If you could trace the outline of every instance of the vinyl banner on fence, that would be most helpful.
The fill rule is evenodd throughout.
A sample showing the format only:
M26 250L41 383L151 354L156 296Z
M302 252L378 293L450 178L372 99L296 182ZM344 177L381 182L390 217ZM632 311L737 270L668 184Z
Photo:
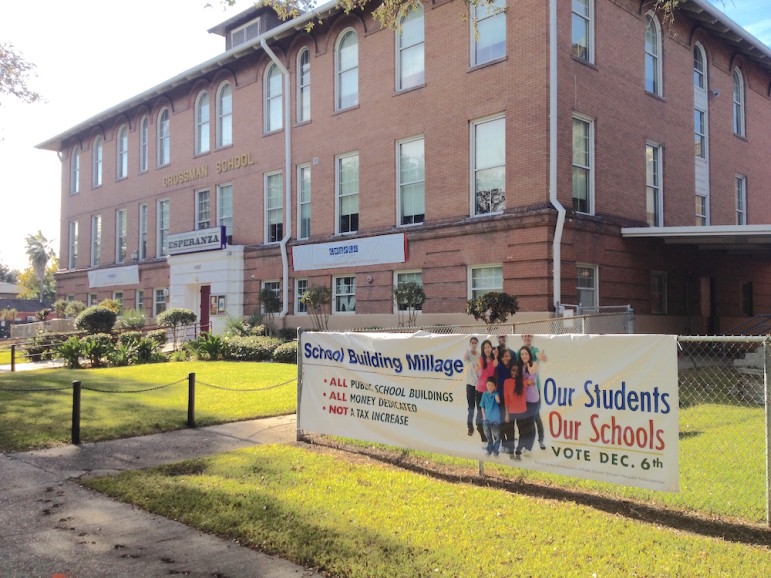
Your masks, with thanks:
M534 470L665 491L678 491L678 406L676 337L659 335L507 335L502 346L497 336L304 332L301 337L300 350L302 369L298 426L305 431L336 435L461 457L486 460Z

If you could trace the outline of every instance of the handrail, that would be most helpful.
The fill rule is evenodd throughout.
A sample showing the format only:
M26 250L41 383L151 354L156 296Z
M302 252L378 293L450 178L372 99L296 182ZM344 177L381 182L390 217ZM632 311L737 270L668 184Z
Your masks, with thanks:
M728 335L762 335L771 330L771 314L761 314L750 318L732 328L725 333Z

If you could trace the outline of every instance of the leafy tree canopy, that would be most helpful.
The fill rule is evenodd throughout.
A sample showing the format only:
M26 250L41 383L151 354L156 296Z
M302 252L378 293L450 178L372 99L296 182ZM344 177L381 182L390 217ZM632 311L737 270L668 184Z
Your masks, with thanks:
M4 264L0 262L0 282L15 283L18 281L19 275L19 271L12 269Z
M34 71L35 65L25 60L12 44L4 42L0 42L0 95L11 95L25 102L31 103L41 100L41 95L28 87L27 81Z
M24 299L35 299L40 300L40 284L38 276L31 265L18 275L17 283L19 287L19 298ZM54 301L56 292L56 284L54 274L58 268L58 261L54 256L51 260L45 270L42 301Z

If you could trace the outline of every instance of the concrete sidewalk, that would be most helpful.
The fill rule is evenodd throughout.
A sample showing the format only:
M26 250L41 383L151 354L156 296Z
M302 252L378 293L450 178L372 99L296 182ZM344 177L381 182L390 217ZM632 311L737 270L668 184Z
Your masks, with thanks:
M187 526L115 501L80 486L78 481L83 478L148 467L260 444L294 442L296 433L295 416L291 415L119 440L11 454L0 454L0 577L50 577L59 573L71 578L106 576L153 577L175 575L210 577L275 577L320 576L310 570L201 532Z

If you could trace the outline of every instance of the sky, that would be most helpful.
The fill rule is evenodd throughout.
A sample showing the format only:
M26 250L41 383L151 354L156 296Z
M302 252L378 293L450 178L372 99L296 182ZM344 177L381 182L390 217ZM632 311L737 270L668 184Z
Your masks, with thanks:
M216 0L209 0L213 6L207 7L207 0L3 0L0 10L0 41L12 43L26 60L36 65L35 77L29 79L30 88L44 95L45 102L27 104L5 97L0 102L0 171L7 188L0 193L0 263L21 271L28 266L24 238L40 230L58 253L60 230L61 165L55 152L36 150L35 146L95 115L223 52L225 39L206 30L249 6L250 0L239 0L235 7L224 10ZM749 32L771 47L771 0L713 0L715 4Z

